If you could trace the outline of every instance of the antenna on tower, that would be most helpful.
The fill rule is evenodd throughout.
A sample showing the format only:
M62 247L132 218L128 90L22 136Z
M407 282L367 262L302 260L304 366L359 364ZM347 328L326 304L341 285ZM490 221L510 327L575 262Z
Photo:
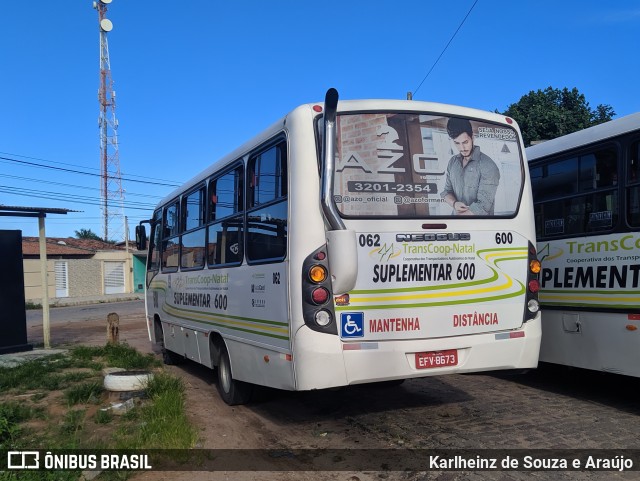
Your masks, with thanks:
M103 237L104 241L125 239L126 233L124 227L124 195L121 178L117 132L118 124L115 111L116 104L111 73L107 35L113 28L113 23L106 17L107 7L113 0L98 0L93 2L93 7L98 13L100 40L100 85L98 93L98 98L100 106L99 122L100 140L101 188L101 205L103 224Z

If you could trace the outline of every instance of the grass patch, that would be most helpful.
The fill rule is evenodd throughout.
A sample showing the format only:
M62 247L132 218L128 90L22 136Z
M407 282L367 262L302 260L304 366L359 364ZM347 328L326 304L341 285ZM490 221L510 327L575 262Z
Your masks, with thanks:
M75 385L65 391L64 396L69 405L75 405L80 403L87 404L87 403L96 404L101 401L100 397L104 390L102 383L95 381L91 381Z
M94 417L94 420L96 424L107 424L113 421L114 417L112 413L110 411L101 409L97 411Z
M73 357L79 360L90 361L97 357L103 357L110 367L118 367L126 369L148 369L162 365L152 354L142 354L125 344L107 344L106 346L100 347L79 346L74 348L71 352Z
M183 381L164 372L161 363L151 355L143 355L125 344L99 347L76 346L67 353L34 360L9 368L0 368L0 449L116 449L121 448L144 449L169 449L194 447L198 431L189 423L184 411L185 395ZM116 367L134 370L143 369L155 371L144 398L134 398L134 408L123 414L115 415L111 408L112 399L104 389L101 368ZM43 472L21 473L19 478L14 478L12 473L0 473L0 479L66 479L68 473L56 472L49 478L29 478L32 474L42 476ZM77 479L77 475L67 479Z
M5 443L13 441L20 433L20 428L19 423L26 420L30 419L32 414L32 410L22 404L15 402L7 402L9 403L0 404L0 447L4 445Z
M151 402L141 407L139 411L127 413L130 420L137 425L138 429L131 434L121 429L118 440L118 448L127 449L153 448L158 449L178 449L193 446L197 439L197 431L189 422L184 411L184 383L178 378L161 372L154 375L147 388L146 393Z

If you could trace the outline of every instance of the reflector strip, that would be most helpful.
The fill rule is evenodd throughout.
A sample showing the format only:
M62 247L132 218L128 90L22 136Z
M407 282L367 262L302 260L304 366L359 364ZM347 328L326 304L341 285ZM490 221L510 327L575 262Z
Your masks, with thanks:
M495 339L498 340L509 339L525 337L525 332L523 331L513 331L515 332L495 334Z
M628 320L640 320L640 314L628 314Z
M292 361L292 355L290 354L286 354L280 353L279 356L282 359L286 361Z
M343 344L343 350L363 350L378 349L378 343L376 342L371 342L367 343L347 343Z

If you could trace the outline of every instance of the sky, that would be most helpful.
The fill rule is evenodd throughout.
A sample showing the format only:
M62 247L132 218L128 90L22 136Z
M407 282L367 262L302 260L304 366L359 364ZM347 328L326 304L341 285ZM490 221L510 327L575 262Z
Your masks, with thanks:
M404 100L410 91L415 99L501 112L531 91L548 88L578 88L593 109L600 104L611 105L618 117L640 111L640 4L636 1L550 0L410 0L236 1L206 0L165 1L112 0L106 13L114 28L107 36L118 123L119 158L130 237L135 224L150 217L154 205L178 184L184 182L303 103L322 101L327 88L337 88L341 99L391 98ZM64 0L57 2L0 1L0 205L75 209L67 215L46 215L47 237L74 237L77 230L88 229L101 236L99 110L98 98L100 57L98 15L90 0ZM24 236L38 236L38 222L35 218L0 217L0 230L21 230Z

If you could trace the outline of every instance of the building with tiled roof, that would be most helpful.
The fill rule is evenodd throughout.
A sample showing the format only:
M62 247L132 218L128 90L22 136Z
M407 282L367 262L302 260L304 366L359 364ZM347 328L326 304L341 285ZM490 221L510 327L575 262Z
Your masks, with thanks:
M127 249L123 246L94 239L60 238L46 238L48 282L48 293L52 304L62 303L97 296L126 294L136 292L143 292L145 274L146 252ZM26 301L38 304L42 298L39 238L35 237L22 237L22 244Z
M46 238L47 257L60 255L58 256L93 256L97 251L116 250L121 251L125 248L99 240L70 238ZM34 256L39 257L39 237L22 237L23 256Z

